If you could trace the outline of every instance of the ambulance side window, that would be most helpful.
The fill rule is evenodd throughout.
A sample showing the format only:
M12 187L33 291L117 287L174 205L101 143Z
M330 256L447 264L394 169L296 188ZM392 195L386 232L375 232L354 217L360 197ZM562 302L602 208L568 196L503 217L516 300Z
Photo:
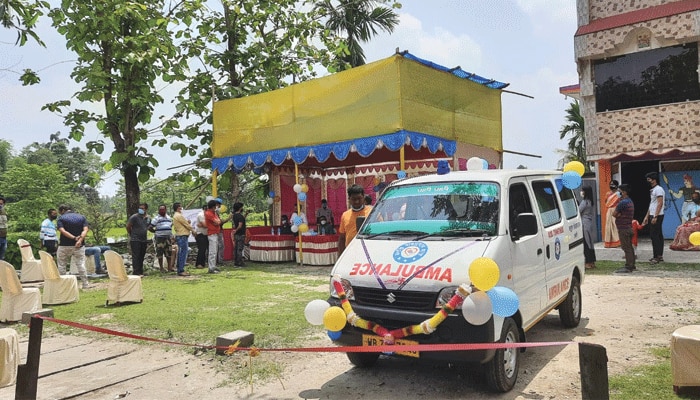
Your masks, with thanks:
M526 186L522 183L515 183L510 186L509 191L509 198L510 224L513 225L517 216L522 213L533 213L532 207Z
M548 227L556 224L562 221L561 212L556 196L555 188L550 181L536 181L532 183L533 192L542 218L543 227Z

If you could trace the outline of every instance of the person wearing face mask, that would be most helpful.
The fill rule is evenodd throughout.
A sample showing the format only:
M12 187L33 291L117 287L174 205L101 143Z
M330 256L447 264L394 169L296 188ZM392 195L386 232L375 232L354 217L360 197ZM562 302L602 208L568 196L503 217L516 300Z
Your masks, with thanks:
M7 246L7 237L8 217L6 213L5 206L5 198L0 195L0 260L4 260L6 250Z
M158 215L152 219L148 229L155 233L156 257L161 272L165 272L163 257L168 261L167 272L175 272L175 263L172 262L172 248L174 239L172 231L173 221L167 214L167 206L164 204L160 204L158 210Z
M644 219L643 224L650 223L649 228L649 235L652 243L653 253L653 257L649 260L653 265L663 261L663 254L664 240L662 231L662 227L664 216L664 207L665 191L658 183L658 172L650 172L645 175L647 181L650 186L650 201L649 208Z
M141 203L139 206L138 212L130 216L126 225L126 229L130 239L129 243L132 257L132 262L133 274L142 276L144 275L143 264L147 247L147 237L148 227L150 223L150 219L147 214L148 207L148 203Z
M318 226L317 224L317 230L320 235L327 235L334 234L334 229L332 225L327 223L326 216L322 216L317 219Z
M605 224L603 228L603 237L604 247L609 248L620 247L620 239L615 222L615 218L613 215L614 211L620 200L620 195L618 191L619 182L615 180L611 180L609 187L610 190L605 194L606 217Z
M354 183L347 191L349 201L351 208L346 211L342 214L338 230L339 237L338 242L338 255L340 256L352 239L356 236L358 229L356 221L358 217L362 217L366 218L369 214L372 208L366 205L364 200L365 196L363 187Z
M629 196L630 192L629 185L623 184L619 186L619 192L621 195L621 199L614 211L614 216L620 239L622 249L625 255L625 266L615 271L617 273L630 273L636 270L636 258L633 245L633 237L635 232L633 227L634 209L634 204Z
M584 186L580 192L581 198L579 205L579 211L581 215L581 219L584 239L584 247L585 269L591 269L595 268L596 256L594 248L594 239L597 235L595 219L596 213L595 205L592 193L592 189L590 187Z
M324 217L326 221L326 224L330 224L331 228L334 224L334 219L332 211L328 205L326 199L321 199L321 206L316 212L316 224L320 226L320 217Z
M42 248L51 255L55 257L57 249L57 232L56 223L54 222L57 218L57 211L52 208L47 211L47 218L43 220L41 224L39 237L41 242Z

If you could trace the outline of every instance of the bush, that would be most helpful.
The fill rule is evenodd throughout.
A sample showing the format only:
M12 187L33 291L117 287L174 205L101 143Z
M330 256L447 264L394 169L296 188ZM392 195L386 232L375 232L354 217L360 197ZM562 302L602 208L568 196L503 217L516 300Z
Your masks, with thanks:
M4 260L13 265L17 270L21 269L22 261L20 250L17 244L17 239L26 239L32 246L35 258L39 259L38 253L38 249L40 249L40 241L38 237L38 230L35 232L8 232L7 237L7 248Z

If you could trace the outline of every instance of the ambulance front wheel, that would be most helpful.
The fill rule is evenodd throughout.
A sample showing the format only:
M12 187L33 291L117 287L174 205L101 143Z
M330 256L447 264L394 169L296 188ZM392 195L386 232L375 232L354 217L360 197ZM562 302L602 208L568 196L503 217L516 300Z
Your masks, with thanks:
M372 367L377 361L381 353L354 352L347 352L347 356L351 363L356 366L361 368L365 368Z
M487 382L490 389L496 392L509 392L514 386L517 379L519 368L519 358L520 348L502 348L497 350L492 360L484 365L484 370ZM500 343L514 343L519 342L519 332L516 322L511 318L505 318L503 325Z
M577 277L573 276L571 280L571 284L570 289L564 302L558 307L559 309L560 321L565 328L573 328L578 326L581 318L582 302L580 283Z

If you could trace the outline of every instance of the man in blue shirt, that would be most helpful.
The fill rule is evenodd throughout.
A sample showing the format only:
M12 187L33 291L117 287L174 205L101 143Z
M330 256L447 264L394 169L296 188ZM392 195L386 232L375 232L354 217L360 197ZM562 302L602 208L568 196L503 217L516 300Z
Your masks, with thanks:
M158 211L158 216L152 219L150 225L149 229L155 233L156 251L156 256L159 266L161 272L165 272L162 259L164 255L169 262L168 267L168 271L173 272L175 271L174 265L171 261L171 253L173 242L173 236L172 231L173 221L167 214L167 206L164 204L160 204Z
M54 221L57 219L57 211L52 208L47 211L47 218L43 221L41 225L39 237L41 242L42 247L50 254L55 257L57 249L57 229Z

